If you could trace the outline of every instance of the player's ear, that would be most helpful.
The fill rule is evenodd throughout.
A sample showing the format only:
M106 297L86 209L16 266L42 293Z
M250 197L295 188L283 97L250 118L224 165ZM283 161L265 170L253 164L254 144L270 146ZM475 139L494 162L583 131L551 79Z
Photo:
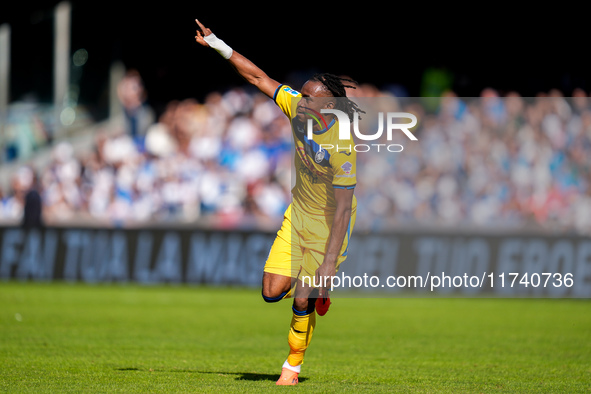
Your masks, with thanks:
M333 101L335 100L327 100L325 104L325 109L334 109L336 105L337 104Z

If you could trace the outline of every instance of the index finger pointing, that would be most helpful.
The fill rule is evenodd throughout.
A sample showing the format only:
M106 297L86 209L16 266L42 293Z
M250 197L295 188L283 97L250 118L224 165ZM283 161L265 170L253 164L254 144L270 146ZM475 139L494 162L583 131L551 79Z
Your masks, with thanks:
M196 22L202 31L205 29L205 26L198 21L198 19L195 19Z

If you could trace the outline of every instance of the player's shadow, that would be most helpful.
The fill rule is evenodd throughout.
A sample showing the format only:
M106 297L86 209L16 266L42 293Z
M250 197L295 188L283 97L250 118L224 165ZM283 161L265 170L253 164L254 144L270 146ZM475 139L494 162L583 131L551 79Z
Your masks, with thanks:
M276 374L269 374L249 373L237 373L236 376L235 380L261 381L266 381L264 380L272 381L276 381L278 380L280 375Z
M237 372L231 372L209 371L193 371L199 373L211 374L228 375L236 375L235 380L258 381L271 381L276 382L279 378L281 374L267 374L259 373ZM300 383L308 379L304 377L301 377L298 379Z
M279 379L280 375L278 374L264 374L260 373L238 372L209 371L203 371L188 369L169 369L165 370L159 369L149 369L150 372L173 372L196 373L206 374L229 375L236 375L235 380L258 381L271 381L275 382ZM126 367L122 368L115 368L115 370L120 371L140 371L144 370L139 368L133 367ZM308 379L304 377L299 377L299 383L303 382Z

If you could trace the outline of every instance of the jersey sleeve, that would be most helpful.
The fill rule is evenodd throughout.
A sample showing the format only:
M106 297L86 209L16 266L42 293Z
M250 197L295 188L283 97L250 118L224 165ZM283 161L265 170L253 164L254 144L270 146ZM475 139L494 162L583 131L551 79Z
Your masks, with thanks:
M347 150L340 149L332 154L330 159L330 163L333 170L333 177L332 184L334 188L353 189L356 185L356 152L351 144L350 150Z
M273 99L275 102L283 112L291 121L292 115L292 99L301 97L301 93L293 89L289 86L281 84L278 87L275 92Z

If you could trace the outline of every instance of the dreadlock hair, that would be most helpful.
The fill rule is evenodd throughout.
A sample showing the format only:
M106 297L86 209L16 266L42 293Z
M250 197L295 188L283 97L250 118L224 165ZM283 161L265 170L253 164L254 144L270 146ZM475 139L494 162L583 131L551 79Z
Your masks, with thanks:
M356 86L347 84L344 83L357 84L357 82L351 79L341 77L328 73L317 73L312 76L311 81L321 82L334 97L344 97L344 100L337 100L336 108L346 113L351 121L353 121L355 112L365 113L365 111L361 110L356 103L346 97L346 88L356 89Z

